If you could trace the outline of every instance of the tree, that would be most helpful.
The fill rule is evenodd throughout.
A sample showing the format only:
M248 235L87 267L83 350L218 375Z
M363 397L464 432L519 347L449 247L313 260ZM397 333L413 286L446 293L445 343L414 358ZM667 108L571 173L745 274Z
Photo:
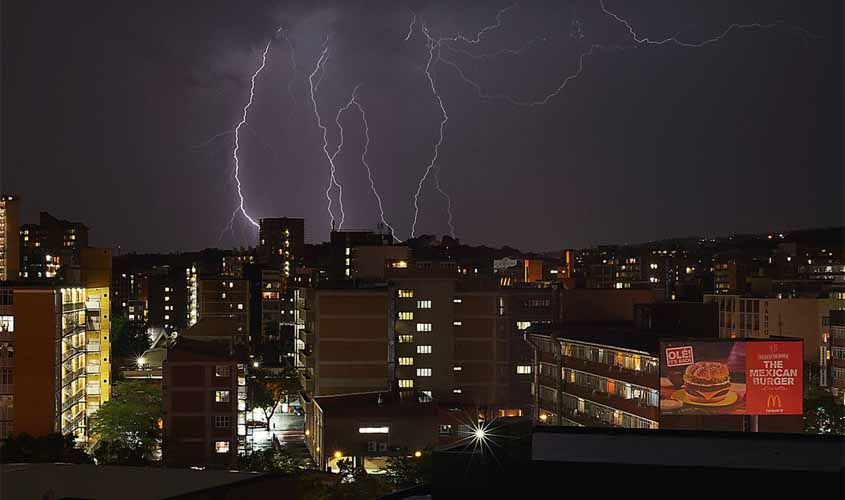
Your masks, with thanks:
M113 357L133 359L151 347L151 343L149 337L143 329L130 328L128 321L124 316L116 315L111 318L111 347Z
M327 493L325 497L330 500L360 500L378 498L387 494L391 493L392 489L384 480L374 475L368 474L361 465L354 467L351 460L344 460L337 463L340 470L340 479Z
M413 456L406 451L398 456L392 457L387 462L385 475L388 481L398 489L404 489L423 484L429 484L432 478L433 456L430 451L422 452L420 457Z
M103 404L93 417L90 427L91 434L98 440L94 450L96 456L106 462L131 463L143 463L159 443L161 435L159 424L161 416L161 392L159 388L142 382L122 382L114 386L113 398Z
M804 422L805 432L819 434L845 434L845 406L839 404L830 392L810 383L806 388L806 395L804 403Z
M239 469L257 472L273 472L288 473L297 472L304 468L303 463L292 455L284 450L269 449L253 451L244 455L239 458Z
M267 429L270 430L270 421L282 400L301 390L301 385L297 371L293 367L286 366L281 368L263 369L258 368L253 371L250 381L251 400L253 408L261 408L266 418Z
M80 464L93 463L92 457L83 450L77 447L74 436L70 434L66 435L55 433L35 437L24 433L4 439L0 448L0 462L10 463L23 462L29 463L40 462L62 462Z

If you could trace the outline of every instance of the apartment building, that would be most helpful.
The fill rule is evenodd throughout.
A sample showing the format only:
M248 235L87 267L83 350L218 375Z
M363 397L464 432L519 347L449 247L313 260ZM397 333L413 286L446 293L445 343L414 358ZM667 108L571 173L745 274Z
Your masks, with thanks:
M0 282L0 435L25 432L35 436L54 432L74 435L80 443L88 440L87 427L88 420L110 396L110 275L110 250L85 248L81 256L82 269L80 285L59 286L45 281Z
M246 351L228 342L203 341L180 336L168 348L164 362L162 383L164 415L163 420L168 462L174 465L232 467L237 463L238 450L243 450L247 445L246 411L247 407L246 367L247 357Z

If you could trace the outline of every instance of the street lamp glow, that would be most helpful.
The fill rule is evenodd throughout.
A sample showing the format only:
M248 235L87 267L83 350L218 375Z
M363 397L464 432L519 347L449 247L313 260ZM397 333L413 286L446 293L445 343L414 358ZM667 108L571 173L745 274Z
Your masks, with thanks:
M143 368L143 367L146 362L145 358L142 356L141 356L136 359L136 363L139 368Z
M486 434L484 430L480 428L479 428L475 430L474 434L476 438L480 440L485 438L485 434Z
M339 450L334 452L334 458L338 459L342 458L343 455L341 451L340 452Z
M259 362L258 361L254 361L253 363L253 367L256 368L260 367L259 366Z
M419 458L422 456L422 452L421 451L417 451L414 453L414 457Z

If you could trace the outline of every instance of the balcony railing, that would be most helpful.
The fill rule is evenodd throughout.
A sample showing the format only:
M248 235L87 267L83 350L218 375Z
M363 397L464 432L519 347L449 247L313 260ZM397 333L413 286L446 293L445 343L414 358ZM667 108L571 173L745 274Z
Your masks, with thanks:
M572 395L600 404L604 405L635 415L652 420L657 421L659 417L658 412L658 408L648 405L640 399L628 399L612 394L590 389L571 383L564 384L564 391Z
M563 364L565 368L571 368L586 372L595 374L642 386L656 389L659 384L659 378L657 372L653 373L643 372L586 360L565 356Z
M67 399L63 398L62 408L62 412L64 412L72 406L82 399L85 393L85 389L83 388L78 391Z

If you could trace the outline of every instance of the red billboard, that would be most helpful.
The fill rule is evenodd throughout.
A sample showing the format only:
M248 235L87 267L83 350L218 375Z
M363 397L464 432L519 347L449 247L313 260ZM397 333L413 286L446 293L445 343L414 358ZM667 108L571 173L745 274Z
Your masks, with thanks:
M681 415L794 415L803 413L803 343L799 340L758 341L754 340L726 341L679 340L661 342L660 410L662 414Z

